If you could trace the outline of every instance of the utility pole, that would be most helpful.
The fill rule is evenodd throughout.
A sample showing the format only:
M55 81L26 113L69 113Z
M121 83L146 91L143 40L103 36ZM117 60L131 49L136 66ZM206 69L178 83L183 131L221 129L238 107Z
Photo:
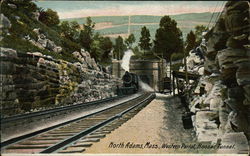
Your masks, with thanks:
M172 63L172 54L170 57L170 65L169 63L170 67L169 65L170 75L170 94L172 94L171 83L172 73L171 69Z
M184 59L185 69L185 73L186 87L189 83L188 76L187 66L187 63L186 56L187 58L186 54L186 50L184 48Z
M130 28L131 20L131 16L129 14L128 25L128 37L130 34Z

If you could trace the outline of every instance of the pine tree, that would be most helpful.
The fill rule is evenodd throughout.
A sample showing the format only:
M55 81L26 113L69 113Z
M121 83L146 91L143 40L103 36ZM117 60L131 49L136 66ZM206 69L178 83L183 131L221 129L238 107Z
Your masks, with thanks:
M125 38L125 43L127 47L131 49L133 44L136 40L134 34L130 34L126 40Z
M145 52L151 50L152 43L150 43L150 33L148 29L144 26L141 30L141 35L139 43L140 48L144 51L144 54L145 56Z
M186 41L186 49L185 47L186 52L188 52L193 49L195 48L196 44L196 39L195 35L192 30L187 34Z
M123 55L125 50L126 50L126 46L124 45L123 38L120 36L118 36L118 39L117 37L115 41L114 52L113 50L114 54L114 58L117 58L115 59L120 60L121 59Z
M170 60L170 56L174 53L182 52L183 50L183 44L182 33L178 27L177 29L177 24L175 20L172 20L169 16L165 16L161 18L159 26L161 26L157 29L154 42L154 50L157 55L162 57L168 60Z
M87 17L86 22L86 24L83 24L83 30L81 30L79 39L81 44L85 49L85 50L90 51L91 47L91 44L93 40L93 36L95 24L91 19L90 17Z

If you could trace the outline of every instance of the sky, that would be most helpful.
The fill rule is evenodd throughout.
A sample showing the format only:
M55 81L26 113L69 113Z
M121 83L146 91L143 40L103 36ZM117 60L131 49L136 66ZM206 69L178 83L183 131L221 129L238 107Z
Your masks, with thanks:
M223 8L222 5L225 4L225 1L39 1L39 0L35 2L38 6L46 9L50 8L53 10L57 11L60 19L71 18L77 18L91 16L112 16L133 15L171 15L187 13L215 12L219 12Z

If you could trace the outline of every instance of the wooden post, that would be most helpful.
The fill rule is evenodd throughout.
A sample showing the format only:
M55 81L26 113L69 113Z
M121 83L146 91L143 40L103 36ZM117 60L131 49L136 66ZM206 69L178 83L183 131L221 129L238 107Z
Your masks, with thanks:
M117 65L118 63L118 75L119 79L121 76L120 71L121 73L120 69L121 70L120 68L121 64L120 65L120 61L119 59Z
M172 61L172 57L170 57L170 68L169 66L170 70L170 75L169 73L170 77L170 96L172 94L171 83L172 78L171 80L172 76L171 69Z
M179 88L180 90L179 85L179 81L178 77L176 78L177 84L177 90L179 96Z
M186 85L190 84L189 83L188 77L187 66L186 53L184 50L184 57L185 71L185 75Z
M174 82L175 78L174 73L172 71L173 75L173 83L172 81L173 89L173 94L175 97L175 86Z

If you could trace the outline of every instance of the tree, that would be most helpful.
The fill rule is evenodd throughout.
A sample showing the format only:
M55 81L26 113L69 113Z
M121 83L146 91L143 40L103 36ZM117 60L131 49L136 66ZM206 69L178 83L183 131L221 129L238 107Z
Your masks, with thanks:
M102 37L101 39L101 43L100 47L103 51L103 52L102 56L100 60L101 64L107 64L111 63L111 57L109 57L109 55L111 51L113 48L113 44L109 37Z
M48 26L55 26L59 24L60 22L59 17L56 11L54 11L51 9L47 9L46 11L42 10L40 10L39 21L40 21Z
M144 55L145 55L145 51L149 51L151 49L152 43L150 43L150 33L148 29L144 26L141 30L141 35L139 43L140 48L144 51Z
M177 29L177 24L175 20L172 20L169 16L165 16L161 18L159 26L161 26L157 29L154 42L154 50L157 55L162 57L168 60L170 60L170 56L174 53L182 52L183 50L183 46L182 33L178 27Z
M96 33L93 37L93 39L90 46L90 56L94 58L96 62L98 62L102 64L107 64L111 62L111 60L109 56L110 53L113 48L113 45L109 37L103 37L98 33Z
M73 21L69 23L68 21L64 21L60 24L59 29L59 33L66 38L72 41L77 42L78 38L79 38L79 34L80 26L76 21Z
M83 24L83 30L81 30L79 38L79 40L81 44L85 49L85 50L90 51L91 47L90 47L93 40L93 36L95 24L91 19L90 17L87 17L86 22L86 24Z
M102 53L102 49L100 47L101 42L99 36L99 34L97 34L93 37L96 38L91 42L90 49L90 53L91 57L95 59L96 62L100 62L100 60Z
M133 48L133 52L135 55L136 56L140 57L141 54L138 46L137 46Z
M195 35L192 30L187 34L185 45L186 43L186 49L185 47L186 52L188 52L193 49L195 48L196 44L196 39Z
M131 49L133 44L136 40L134 34L130 34L126 40L125 38L125 43L128 48Z
M121 59L123 55L125 50L126 50L126 47L123 42L123 38L120 36L118 36L115 41L114 52L113 50L114 54L114 58L117 58L115 59L120 60Z
M195 32L196 40L196 44L197 46L200 45L200 44L202 40L202 32L208 31L208 28L206 26L202 25L199 25L195 26Z

